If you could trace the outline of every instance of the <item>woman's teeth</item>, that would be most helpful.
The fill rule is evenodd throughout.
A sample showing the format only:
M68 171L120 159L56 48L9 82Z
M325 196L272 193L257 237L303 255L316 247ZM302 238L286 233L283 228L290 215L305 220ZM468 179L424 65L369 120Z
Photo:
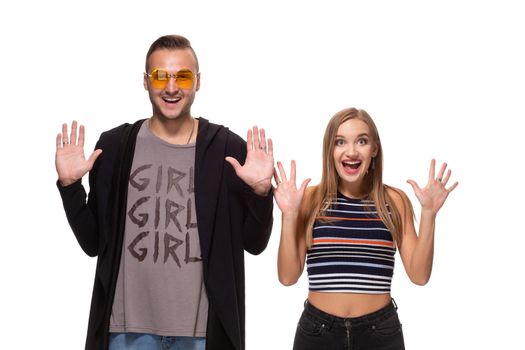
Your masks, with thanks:
M350 167L352 169L358 169L361 164L361 161L344 161L343 164L344 167Z

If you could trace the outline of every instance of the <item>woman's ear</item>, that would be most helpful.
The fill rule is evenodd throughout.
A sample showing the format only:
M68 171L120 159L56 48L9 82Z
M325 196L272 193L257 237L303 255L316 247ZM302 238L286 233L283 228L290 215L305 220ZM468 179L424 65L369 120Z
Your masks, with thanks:
M374 159L377 156L379 148L377 144L374 144L374 150L372 156Z

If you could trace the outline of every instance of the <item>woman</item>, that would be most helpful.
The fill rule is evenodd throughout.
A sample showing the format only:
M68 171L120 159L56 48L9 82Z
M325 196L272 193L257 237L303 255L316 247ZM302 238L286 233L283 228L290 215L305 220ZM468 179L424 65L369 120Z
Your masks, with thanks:
M451 172L444 163L435 177L435 160L431 161L428 184L422 189L414 180L409 180L421 205L421 216L418 236L415 230L411 203L404 192L382 183L382 149L376 126L370 116L363 110L349 108L334 114L328 125L324 136L322 178L319 185L307 188L310 179L304 180L299 188L296 187L296 168L292 160L289 180L281 163L277 162L275 198L282 213L282 230L278 255L278 272L280 282L285 285L295 284L302 272L306 261L309 280L309 295L295 335L294 349L404 349L403 335L390 290L395 251L399 250L407 274L415 284L424 285L430 278L433 256L435 217L450 192L457 186L457 182L446 188Z

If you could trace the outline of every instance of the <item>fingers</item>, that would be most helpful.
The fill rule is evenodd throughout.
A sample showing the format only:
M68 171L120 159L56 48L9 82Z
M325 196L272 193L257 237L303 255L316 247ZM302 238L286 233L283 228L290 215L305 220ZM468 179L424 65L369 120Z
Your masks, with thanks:
M67 135L68 131L67 123L64 123L62 126L62 145L67 144L69 143L68 134Z
M278 160L277 164L279 171L280 178L282 182L283 182L287 181L286 172L285 174L284 168L281 162L279 161Z
M308 184L311 180L312 179L308 178L304 180L301 185L299 189L300 192L304 192Z
M274 169L273 176L277 185L280 185L278 184L282 181L279 178L278 173L277 175L277 171L274 166Z
M265 131L263 128L259 129L256 125L252 129L248 130L247 141L247 151L256 150L262 150L266 151L269 155L273 156L273 143L271 139L266 137Z
M80 125L79 133L77 136L77 129L78 125L77 121L73 120L72 122L70 135L68 137L68 127L67 123L62 123L62 132L57 135L56 142L57 149L62 148L66 145L72 144L75 145L84 146L84 141L85 135L84 126ZM78 135L78 140L76 139Z
M294 184L296 183L296 165L294 160L292 160L291 163L290 177L290 181Z
M247 151L248 153L253 150L253 134L251 129L249 129L247 133Z
M435 159L432 159L431 161L429 173L429 183L434 181L435 177Z
M268 141L268 154L273 157L273 142L271 138L269 138Z
M438 173L436 180L438 181L442 181L444 173L446 169L447 165L447 163L443 163Z
M443 177L442 182L443 186L447 186L446 185L451 175L451 170L449 169L446 174L444 178Z
M416 194L419 190L420 192L420 188L417 183L413 180L407 180L407 184L408 182L412 187L415 193L416 191Z
M446 186L450 178L451 174L451 170L449 169L446 174L442 181L443 186ZM452 186L447 189L445 188L446 191L450 193L451 192L457 187L458 183L457 180Z
M458 183L457 181L448 189L446 190L450 193L451 192L457 187Z
M58 135L57 133L56 140L56 146L57 150L58 150L62 148L62 135L60 132Z
M442 164L440 169L438 172L437 176L435 176L435 159L432 159L431 162L429 174L429 184L434 182L436 181L444 185L442 186L445 186L448 182L450 178L451 174L451 170L447 169L448 164L445 162Z
M102 152L102 150L100 149L98 149L94 151L88 159L88 162L90 166L90 171L93 166L93 165L98 157L99 157Z
M74 120L72 123L71 128L71 133L70 140L69 140L71 144L76 145L77 143L77 121Z
M240 163L234 158L229 156L225 158L225 161L232 165L232 166L236 172L237 174L237 172L241 167Z
M257 126L254 126L253 129L253 148L256 149L260 149L261 145L260 137L259 132L259 130Z
M267 149L267 145L266 140L265 130L261 128L260 131L260 143L259 148L265 150Z
M78 145L83 148L84 147L85 133L85 129L83 125L80 125L79 130Z

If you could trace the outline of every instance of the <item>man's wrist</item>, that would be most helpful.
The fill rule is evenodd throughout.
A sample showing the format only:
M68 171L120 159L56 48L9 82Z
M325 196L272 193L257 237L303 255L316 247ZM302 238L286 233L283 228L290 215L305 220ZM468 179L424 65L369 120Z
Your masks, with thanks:
M253 186L252 189L254 193L262 197L266 197L269 193L272 187L270 182L270 184L268 185L264 185L266 186L261 185L257 186Z
M71 179L60 179L59 177L58 181L61 187L66 187L78 181L79 180Z

